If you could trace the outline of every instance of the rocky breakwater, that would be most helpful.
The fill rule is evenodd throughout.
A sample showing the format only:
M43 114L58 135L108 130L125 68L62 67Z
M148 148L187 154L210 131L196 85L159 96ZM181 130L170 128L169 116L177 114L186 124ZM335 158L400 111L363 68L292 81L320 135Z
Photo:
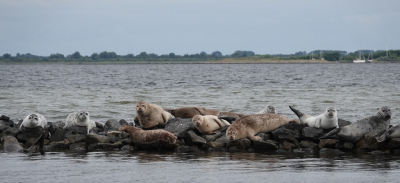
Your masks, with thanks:
M388 139L382 142L377 142L374 137L366 137L356 144L351 143L334 139L319 139L331 130L319 129L302 124L289 123L274 130L268 133L260 133L256 135L263 139L259 141L252 141L246 138L234 141L229 141L225 134L228 126L218 129L214 135L205 135L200 133L193 124L191 118L175 118L168 121L163 129L171 133L177 137L176 143L172 146L166 146L162 144L134 144L127 133L118 130L124 125L128 125L133 126L133 123L129 123L122 119L120 120L110 119L102 125L96 125L104 127L95 127L87 134L86 127L74 126L64 130L64 122L48 122L48 131L50 135L45 140L45 144L44 148L45 152L58 151L130 151L143 149L146 150L164 150L180 152L214 151L225 152L282 152L305 153L331 153L340 154L353 151L364 152L384 153L389 152L400 153L400 138L396 138ZM19 130L19 124L14 122L5 116L0 116L0 137L9 135L16 137L23 147L27 148L38 138L43 130L41 127L30 129ZM345 126L351 124L351 122L339 119L339 126Z

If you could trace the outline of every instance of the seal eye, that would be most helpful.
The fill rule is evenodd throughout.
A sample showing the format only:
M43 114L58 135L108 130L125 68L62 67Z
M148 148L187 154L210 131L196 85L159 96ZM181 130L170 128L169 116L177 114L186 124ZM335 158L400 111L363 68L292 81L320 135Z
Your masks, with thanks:
M143 108L145 105L142 105Z
M88 115L90 114L86 113L84 114Z
M80 113L80 115L83 115L83 113Z

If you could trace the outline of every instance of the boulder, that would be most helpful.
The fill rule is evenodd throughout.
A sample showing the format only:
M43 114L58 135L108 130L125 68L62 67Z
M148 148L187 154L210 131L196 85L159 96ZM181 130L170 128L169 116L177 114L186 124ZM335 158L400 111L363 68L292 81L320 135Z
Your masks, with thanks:
M266 140L268 141L254 141L253 149L257 151L274 151L278 150L278 146L276 141L270 140Z
M303 128L307 127L309 125L305 124L293 123L289 123L285 125L280 128L283 128L299 132L300 133L302 132Z
M285 141L281 144L279 144L279 148L282 149L290 151L293 149L296 149L297 147L296 145L287 141Z
M16 137L22 132L16 127L8 127L4 129L3 130L1 133L0 137L7 136L11 136Z
M319 148L335 148L336 143L340 142L338 141L340 140L332 139L320 139L319 146Z
M85 140L86 145L88 145L100 143L109 143L110 141L110 137L105 136L101 135L93 134L87 134Z
M90 144L87 148L88 151L112 151L117 149L113 144L107 143L92 143L94 144Z
M175 151L178 153L184 153L191 152L191 147L189 146L179 146L175 148Z
M400 138L392 138L386 146L385 148L393 150L398 149L400 149Z
M69 133L65 134L65 138L69 140L72 143L84 142L84 141L86 137L86 135L84 134L67 134Z
M306 153L310 154L315 152L316 151L312 148L300 148L298 149L293 149L293 152L296 153Z
M165 126L164 130L170 132L179 138L184 138L186 137L186 133L190 131L197 131L197 130L193 124L191 118L175 118L170 120L169 120L167 124Z
M65 130L67 130L67 133L65 134L66 136L69 135L74 135L79 134L86 135L87 133L87 127L81 126L71 126Z
M354 146L353 144L349 142L340 141L336 143L335 146L336 149L339 149L343 151L350 151L352 150Z
M261 137L263 141L271 140L272 136L270 133L259 133L255 135Z
M212 135L201 135L202 139L203 138L208 142L212 142L216 140L218 138L222 136L222 133L220 131L216 130L216 134Z
M320 137L324 134L323 129L312 127L305 127L304 129L303 127L302 133L301 133L304 139L310 140L316 142L318 142Z
M344 152L339 150L339 149L322 148L319 152L323 154L344 154Z
M117 131L124 125L128 125L125 120L122 120L118 121L115 119L109 119L104 125L104 132L106 133L110 131ZM97 123L96 126L97 128Z
M56 130L52 136L50 137L50 141L53 142L59 141L63 141L65 137L65 135L67 132L66 130L60 129L56 129Z
M74 143L69 145L69 150L72 151L86 151L86 144L83 142L77 142L79 143Z
M339 128L340 127L346 126L352 124L352 122L345 120L339 118L338 121Z
M207 141L203 138L199 136L193 131L190 131L186 133L186 139L187 145L199 145L201 146L205 144L206 142Z
M17 136L18 141L25 143L27 140L32 138L35 139L39 138L43 133L43 131L46 131L41 127L38 127L34 128L23 128L22 132Z
M218 147L226 147L228 145L229 141L226 137L227 136L223 136L219 138L213 142L210 142L206 143L205 147L206 145L205 149L208 149L209 147L213 148Z
M129 145L125 145L121 147L121 151L132 151L137 150L137 147L136 147Z
M292 130L281 127L277 129L276 129L271 132L273 137L273 140L278 141L284 141L288 140L297 141L298 138L300 138L300 133L296 130Z
M319 147L318 144L315 143L315 142L307 140L302 141L300 143L300 147L302 148L306 148L317 149Z
M52 151L56 151L67 150L69 148L70 142L66 139L62 140L64 141L51 142L49 145L45 146L44 147L44 151L47 152Z
M53 135L57 129L63 129L63 128L65 125L65 123L61 121L56 121L58 122L48 122L48 131L49 131L51 135Z
M251 146L251 142L248 138L244 138L242 139L241 139L233 141L229 141L227 145L229 147L234 147L247 148Z

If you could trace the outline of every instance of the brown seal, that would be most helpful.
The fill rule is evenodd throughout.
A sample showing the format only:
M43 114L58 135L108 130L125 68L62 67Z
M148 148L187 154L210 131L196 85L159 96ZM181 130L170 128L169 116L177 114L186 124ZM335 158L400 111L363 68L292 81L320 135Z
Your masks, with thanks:
M236 121L227 129L226 134L227 139L232 141L244 138L248 138L253 141L257 141L262 140L261 137L255 136L257 133L261 132L266 133L286 124L292 122L296 123L300 123L300 121L295 119L290 119L278 114L251 114L240 118Z
M217 130L223 127L228 126L231 124L221 118L220 120L217 116L211 115L207 115L203 116L199 115L195 115L192 119L193 125L203 134L213 134L217 133L214 131Z
M207 115L211 115L218 116L220 112L216 110L203 108L204 107L181 107L183 108L179 108L170 110L172 115L176 116L174 117L185 118L193 118L193 116L198 115L203 115L201 116Z
M134 144L156 144L160 143L175 144L177 137L175 136L171 133L165 130L160 130L162 129L156 130L144 130L136 127L123 125L119 130L122 131L129 133L130 138Z
M41 135L32 145L32 146L27 149L25 149L21 146L16 138L12 136L6 136L1 138L1 140L3 143L3 148L4 152L8 153L23 152L35 153L40 152L43 156L44 152L43 148L44 146L44 140L46 132L44 131Z
M173 118L171 114L163 110L160 106L153 104L148 103L141 101L136 104L136 114L135 118L137 118L140 124L145 128L151 128L160 125L164 126L168 121L169 120Z
M220 112L219 116L225 116L232 117L238 119L241 117L245 116L245 114L240 114L232 112L227 112L224 111Z

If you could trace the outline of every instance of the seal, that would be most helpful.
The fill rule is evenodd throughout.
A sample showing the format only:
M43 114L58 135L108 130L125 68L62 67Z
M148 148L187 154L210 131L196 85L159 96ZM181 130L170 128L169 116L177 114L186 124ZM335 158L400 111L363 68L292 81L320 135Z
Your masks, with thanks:
M300 123L300 121L296 119L290 119L284 116L276 114L251 114L240 118L236 121L228 128L226 132L226 136L228 140L232 141L244 138L248 138L253 141L259 141L263 139L255 135L260 132L266 133L271 131L282 126L291 122L296 123Z
M232 117L236 119L240 119L238 118L245 116L245 114L241 114L232 112L221 111L218 116L220 117L221 116L228 117Z
M156 130L144 130L136 127L123 125L119 130L122 131L129 133L130 138L134 144L164 144L162 143L171 144L175 144L176 142L177 137L175 136L171 133L165 130L160 129Z
M198 115L212 115L217 116L221 113L219 111L211 109L207 109L202 107L181 107L183 108L171 109L170 112L171 114L176 117L183 118L193 118L193 116Z
M207 115L203 116L199 115L195 115L192 119L193 125L203 134L216 134L215 130L217 130L223 127L228 126L231 124L222 119L220 119L216 116L212 115Z
M1 140L3 143L3 148L4 152L9 153L24 152L35 153L40 152L43 156L44 152L43 148L44 146L44 141L46 132L44 130L43 132L38 138L32 145L32 146L27 149L25 149L21 146L16 138L12 136L5 136L1 138Z
M35 113L31 114L29 114L29 115L25 117L20 126L19 128L21 131L23 127L26 128L34 128L40 126L44 129L47 129L47 121L45 117L39 114Z
M314 117L309 115L304 114L300 111L296 105L289 106L289 108L298 116L300 120L303 124L307 124L309 127L313 127L317 128L326 129L339 128L338 122L337 111L334 107L330 107L326 109L324 113Z
M382 142L386 140L387 139L395 138L399 138L400 136L400 125L397 125L389 129L380 136L379 137L375 137L375 138L377 141L378 142Z
M154 104L147 103L143 101L141 101L136 104L136 114L135 119L136 117L139 121L140 125L144 127L145 128L151 128L156 126L159 125L165 126L165 125L168 121L169 120L173 118L173 116L169 113L164 110L159 106Z
M89 134L90 130L95 127L96 127L96 123L92 120L90 118L89 112L85 111L80 111L78 112L74 112L69 114L66 119L65 125L63 128L63 129L67 129L73 126L82 126L87 127L87 134Z
M378 134L377 131L382 131L387 130L390 124L391 114L390 108L386 106L382 106L378 111L376 115L362 119L356 122L349 125L334 129L320 138L321 139L336 139L341 140L355 144L361 140L366 136L371 136L368 134Z
M264 110L259 111L256 113L254 114L265 114L269 113L273 114L277 114L274 106L268 106L263 109Z

